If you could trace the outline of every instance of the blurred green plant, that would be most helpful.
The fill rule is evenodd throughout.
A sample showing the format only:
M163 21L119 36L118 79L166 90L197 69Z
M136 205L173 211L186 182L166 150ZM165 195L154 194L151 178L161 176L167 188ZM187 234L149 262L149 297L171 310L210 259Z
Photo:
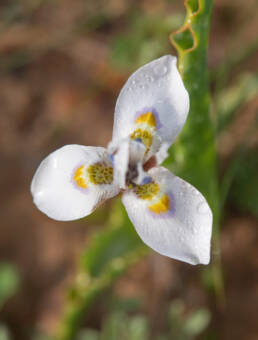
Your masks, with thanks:
M13 265L6 263L1 263L0 266L0 308L2 308L6 301L14 295L17 291L19 287L20 281L20 279L18 273L16 269Z
M116 35L112 42L111 49L112 51L110 63L116 68L130 71L166 53L164 52L169 50L170 46L169 41L167 38L171 31L177 29L183 21L183 15L179 13L176 13L172 15L164 13L158 13L150 15L147 15L142 12L134 12L131 16L128 21L129 24L126 33Z
M10 298L16 294L20 285L20 278L17 269L12 265L8 263L0 263L0 309L2 309L4 305ZM7 327L5 325L1 324L0 325L0 340L10 340L11 338L10 334Z
M232 85L228 87L222 89L216 94L214 102L215 102L215 109L218 113L217 128L217 134L218 134L225 130L235 117L237 111L242 109L244 105L254 98L258 95L258 74L242 73Z
M120 310L111 311L104 321L101 330L99 331L91 329L84 329L80 331L76 340L146 340L150 339L151 329L151 324L145 315L131 315L123 309ZM167 321L167 329L166 333L161 334L155 337L154 340L192 340L206 329L210 321L210 313L205 309L198 309L190 313L186 312L186 308L181 300L174 300L171 304L168 310Z
M68 300L57 338L61 340L69 340L73 339L77 332L81 319L91 306L94 300L100 293L111 285L117 277L124 273L127 268L133 264L140 258L146 254L147 248L140 240L128 218L124 208L118 199L114 204L109 219L105 228L93 236L88 246L82 254L79 260L78 269L74 284L70 289L68 293Z
M258 178L257 174L258 164L258 149L253 149L255 150L250 150L244 154L242 158L236 163L234 177L232 180L232 188L230 192L230 198L241 211L246 212L252 213L253 215L258 216Z
M6 326L5 326L1 324L0 325L0 340L9 340L11 339L10 334Z

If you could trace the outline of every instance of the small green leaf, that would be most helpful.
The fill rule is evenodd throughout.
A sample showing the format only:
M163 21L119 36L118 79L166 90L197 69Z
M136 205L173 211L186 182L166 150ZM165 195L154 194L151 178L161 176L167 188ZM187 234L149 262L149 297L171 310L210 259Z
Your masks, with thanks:
M0 307L2 307L5 302L17 292L19 285L19 277L17 271L14 266L11 265L6 263L2 263L1 265L0 263Z
M10 336L9 332L6 326L2 325L0 325L0 340L9 340L11 339Z
M88 330L82 330L80 331L78 336L76 340L100 340L99 332L98 332L94 330L86 329Z
M202 332L206 329L210 321L211 316L209 311L205 309L199 309L190 316L185 322L184 327L184 331L191 336L196 336Z
M128 331L129 336L129 340L145 340L149 339L148 334L148 324L146 318L143 316L135 316L130 320L129 327L129 333Z

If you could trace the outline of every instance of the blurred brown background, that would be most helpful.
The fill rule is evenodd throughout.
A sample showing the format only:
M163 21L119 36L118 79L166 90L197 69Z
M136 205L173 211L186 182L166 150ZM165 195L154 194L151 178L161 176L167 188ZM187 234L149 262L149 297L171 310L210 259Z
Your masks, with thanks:
M35 328L51 334L57 325L65 298L65 290L72 281L77 256L91 233L103 226L90 220L66 223L55 222L39 212L33 204L30 192L30 181L39 163L48 153L65 144L78 144L106 146L111 138L115 100L121 87L130 73L147 59L168 53L175 53L168 40L169 24L155 37L151 31L137 37L137 25L147 18L158 15L163 19L178 13L178 17L171 23L171 31L179 25L185 13L182 0L174 1L77 0L47 1L38 0L6 1L0 2L0 128L0 189L1 226L0 231L0 259L15 264L21 276L21 286L17 294L6 303L1 312L1 321L7 325L14 339L29 339ZM213 339L239 339L258 340L257 312L258 308L258 227L256 218L229 204L224 221L221 236L222 260L226 294L226 303L222 306L216 302L216 297L200 286L199 279L201 269L160 256L153 252L118 281L113 288L119 296L140 296L143 300L143 310L152 320L155 331L163 328L163 310L169 299L181 298L189 309L201 306L207 307L212 313L210 328L214 335ZM215 72L224 62L235 55L239 49L253 43L257 37L257 2L250 0L243 1L217 0L214 5L209 54L209 64L211 72ZM242 107L236 119L222 135L218 143L222 167L246 136L248 130L257 117L258 101L257 97ZM254 50L238 67L231 76L232 80L243 71L257 72L257 54ZM100 327L101 311L97 308L87 322L92 327ZM129 56L119 55L120 37L128 37ZM162 34L161 46L154 45ZM256 145L257 135L249 143ZM133 40L142 39L139 43L131 44Z

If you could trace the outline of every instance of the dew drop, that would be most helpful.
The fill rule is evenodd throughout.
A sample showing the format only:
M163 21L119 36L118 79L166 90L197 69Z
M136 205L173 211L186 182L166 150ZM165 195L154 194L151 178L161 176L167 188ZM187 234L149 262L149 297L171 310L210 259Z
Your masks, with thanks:
M168 68L166 66L162 65L156 65L158 66L154 67L154 70L155 74L159 76L163 76L167 74L168 70Z
M208 207L207 203L204 201L200 202L197 206L197 209L198 213L203 214L207 214L209 210Z
M198 189L197 191L194 187L192 187L191 191L193 195L197 196L199 192L198 193Z
M192 233L196 235L197 233L197 228L196 227L192 227Z

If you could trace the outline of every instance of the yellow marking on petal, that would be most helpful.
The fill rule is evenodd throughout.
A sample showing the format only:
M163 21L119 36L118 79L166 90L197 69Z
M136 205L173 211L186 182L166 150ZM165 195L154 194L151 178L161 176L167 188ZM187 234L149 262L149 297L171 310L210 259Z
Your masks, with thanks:
M152 136L151 132L147 131L148 130L140 129L141 128L134 130L130 137L134 140L139 139L141 139L146 148L146 153L148 152L152 143Z
M159 185L153 182L151 182L146 184L141 185L137 185L135 189L135 192L138 197L144 200L151 200L157 195L159 191Z
M145 123L149 125L151 127L156 127L156 119L154 114L150 111L151 112L147 112L139 116L135 121L136 125L138 123Z
M170 206L170 200L168 196L164 194L163 194L159 201L156 203L152 205L148 206L149 210L150 210L156 214L166 213L169 210Z
M90 182L91 182L96 185L104 184L108 184L112 183L113 179L113 168L106 165L102 163L97 163L90 165L87 170L89 177Z
M83 165L76 169L76 170L74 174L74 177L73 178L76 183L79 187L84 188L84 189L87 188L87 185L85 181L84 174L84 169L85 167Z

